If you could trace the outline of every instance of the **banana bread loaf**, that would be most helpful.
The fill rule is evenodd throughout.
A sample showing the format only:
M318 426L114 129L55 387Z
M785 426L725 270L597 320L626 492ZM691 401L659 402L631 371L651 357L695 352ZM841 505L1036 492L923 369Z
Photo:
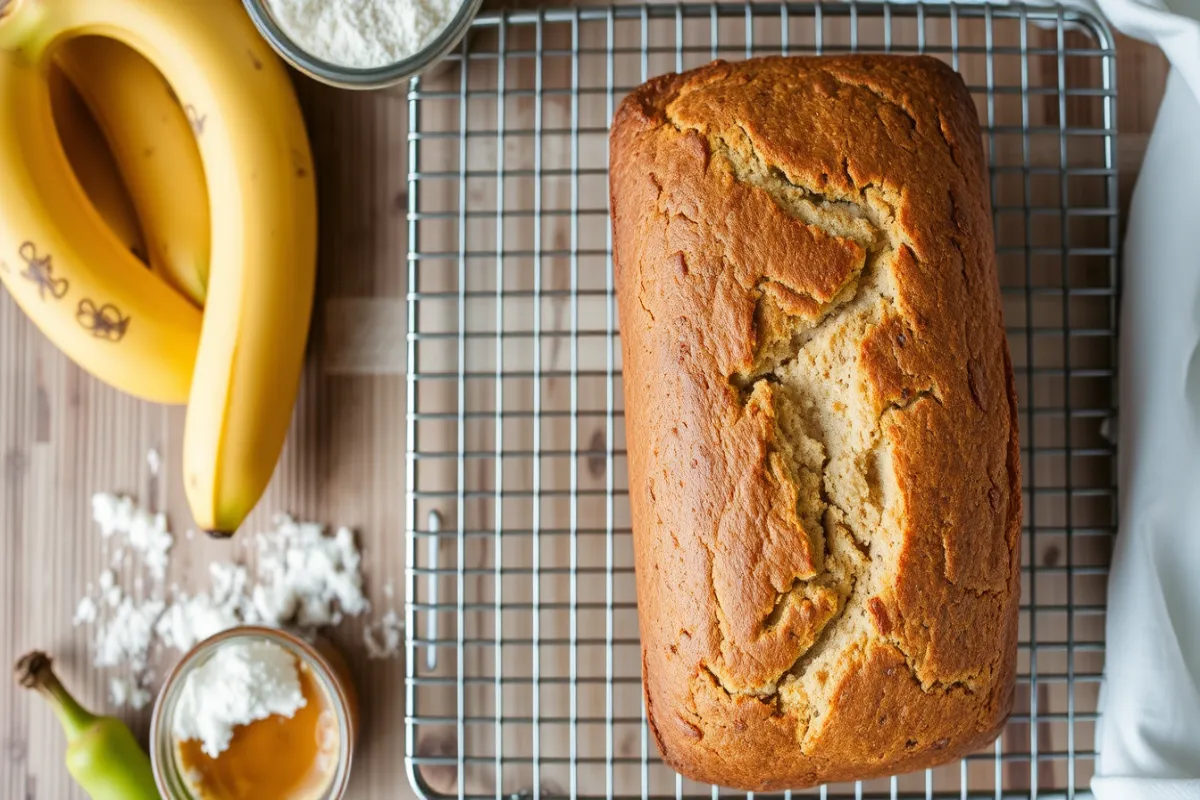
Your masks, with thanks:
M692 779L748 790L771 790L887 775L950 761L989 743L998 733L1011 707L1017 647L1021 506L1016 398L995 273L988 181L974 104L959 75L932 57L764 58L657 78L637 89L618 109L611 133L611 198L623 355L629 471L646 705L653 736L667 763Z

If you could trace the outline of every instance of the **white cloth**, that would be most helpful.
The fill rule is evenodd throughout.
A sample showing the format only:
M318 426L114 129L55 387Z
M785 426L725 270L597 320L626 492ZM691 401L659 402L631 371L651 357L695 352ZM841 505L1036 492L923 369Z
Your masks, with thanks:
M1158 11L1148 17L1174 64L1132 202L1124 254L1120 411L1120 522L1109 585L1105 679L1097 737L1098 759L1092 790L1098 800L1200 800L1200 244L1200 206L1195 197L1200 184L1200 24L1180 20L1172 29ZM1103 5L1114 22L1132 15L1130 0L1108 0Z
M1128 34L1160 44L1173 66L1131 205L1125 244L1121 339L1119 526L1109 585L1105 679L1097 735L1098 760L1091 788L1098 800L1200 800L1200 246L1196 243L1200 225L1200 145L1200 0L1098 0L1113 25Z

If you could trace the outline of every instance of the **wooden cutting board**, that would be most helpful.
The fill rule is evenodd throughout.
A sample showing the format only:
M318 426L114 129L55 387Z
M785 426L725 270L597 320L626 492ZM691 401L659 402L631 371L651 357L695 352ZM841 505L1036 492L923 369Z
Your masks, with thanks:
M402 89L369 93L342 92L296 77L314 148L320 184L321 242L318 300L306 371L290 437L270 490L247 528L266 531L275 512L356 528L363 549L369 590L378 612L400 602L403 577L405 406L406 103ZM0 292L0 657L11 662L26 649L39 646L54 653L66 682L92 707L105 709L108 677L89 667L87 632L71 625L77 599L111 559L90 520L90 496L97 491L123 491L167 512L179 537L167 581L195 591L207 585L207 564L213 560L253 559L243 540L222 543L183 536L189 522L179 474L183 412L133 401L94 381L58 353L24 317L7 295ZM403 770L404 662L369 660L362 644L360 623L345 623L333 637L348 657L364 702L363 731L349 797L382 799L411 796ZM48 709L6 683L0 684L0 798L60 800L83 797L62 768L63 738ZM1123 212L1136 177L1166 77L1166 62L1155 48L1118 36L1119 142ZM124 714L141 737L147 735L147 712ZM145 456L152 448L162 456L162 472L152 476ZM1065 750L1064 743L1042 742L1044 750ZM998 69L1017 68L1011 59Z

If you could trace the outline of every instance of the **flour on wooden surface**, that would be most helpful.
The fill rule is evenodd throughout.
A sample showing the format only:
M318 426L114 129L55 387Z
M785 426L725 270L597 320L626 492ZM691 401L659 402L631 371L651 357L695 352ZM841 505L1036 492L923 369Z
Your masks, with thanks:
M323 525L296 521L286 516L275 517L273 530L239 539L237 546L250 546L257 555L255 570L236 562L216 562L209 564L207 589L192 593L162 587L173 540L164 518L140 507L130 498L98 494L93 500L93 515L103 537L134 556L128 594L111 569L102 571L75 608L74 622L92 629L91 656L95 667L123 669L127 674L110 679L110 699L115 706L143 707L150 699L150 660L160 650L182 654L207 637L240 625L291 626L312 630L340 624L345 617L359 617L370 610L363 588L362 559L352 532L344 527L327 536ZM382 638L377 653L399 654L396 634L384 631L396 625L394 612L390 621L379 622ZM141 573L153 578L148 595Z
M454 15L461 3L456 0L269 0L271 14L282 29L300 48L328 63L347 67L363 69L387 66L416 54L436 37Z
M103 536L108 539L118 532L125 537L128 545L140 556L153 578L159 580L163 579L174 539L167 529L166 517L162 514L153 514L138 505L130 497L98 492L92 499L93 518L99 527Z
M90 624L96 621L99 614L99 608L92 597L85 595L79 601L77 605L73 621L73 625Z
M114 706L119 708L127 705L139 710L147 706L152 698L148 689L137 682L136 678L112 677L109 683L109 699Z
M396 658L400 653L404 624L402 620L394 609L389 609L378 622L365 626L363 630L363 641L369 658L373 660Z

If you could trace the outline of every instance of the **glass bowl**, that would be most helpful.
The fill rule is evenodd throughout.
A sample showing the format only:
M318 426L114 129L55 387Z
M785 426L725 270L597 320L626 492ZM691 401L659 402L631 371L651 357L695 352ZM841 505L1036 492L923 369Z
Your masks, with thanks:
M244 625L219 633L198 644L170 671L159 694L153 710L150 735L152 764L160 793L168 800L196 800L185 779L176 752L172 721L188 675L206 662L223 646L238 642L267 641L291 653L301 665L306 666L329 701L339 735L339 751L335 769L321 800L338 800L345 795L352 763L358 727L358 698L345 661L337 651L322 638L309 642L285 630Z
M267 0L243 0L244 5L255 26L270 45L287 63L312 78L333 86L349 89L376 89L395 85L424 71L438 62L461 41L482 4L482 0L464 0L450 21L425 47L410 57L394 63L374 68L353 68L327 62L307 52L288 36L274 18Z

